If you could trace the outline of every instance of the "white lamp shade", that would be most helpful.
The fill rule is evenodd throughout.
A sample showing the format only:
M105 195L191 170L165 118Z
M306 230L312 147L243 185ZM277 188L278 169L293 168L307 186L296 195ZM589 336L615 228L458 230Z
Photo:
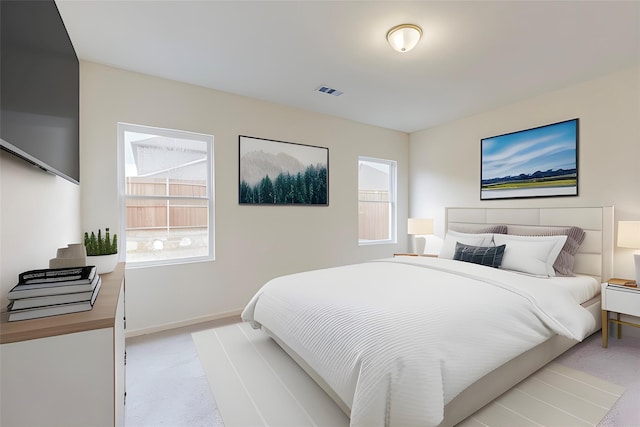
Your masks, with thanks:
M413 235L422 235L433 234L433 219L409 218L408 221L408 234Z
M618 224L617 247L640 249L640 221L619 221Z
M412 24L402 24L391 29L387 34L387 39L392 48L399 52L407 52L413 49L419 41L422 35L422 30L419 26Z

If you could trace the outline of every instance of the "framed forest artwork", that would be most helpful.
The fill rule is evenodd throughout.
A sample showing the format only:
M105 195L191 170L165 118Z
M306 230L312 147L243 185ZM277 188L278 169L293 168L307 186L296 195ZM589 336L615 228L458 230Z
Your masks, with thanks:
M328 191L329 187L328 176L329 152L328 148L239 135L239 203L255 205L306 205L327 206L329 201Z

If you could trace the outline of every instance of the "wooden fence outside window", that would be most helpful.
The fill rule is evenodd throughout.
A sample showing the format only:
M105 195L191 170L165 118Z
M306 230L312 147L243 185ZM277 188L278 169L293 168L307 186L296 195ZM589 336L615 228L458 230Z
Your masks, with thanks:
M386 240L390 239L390 203L388 191L366 190L359 190L359 240Z
M128 178L127 183L126 220L127 230L189 228L206 228L208 224L208 205L206 197L206 185L198 182L180 181L181 182L171 181L161 178Z

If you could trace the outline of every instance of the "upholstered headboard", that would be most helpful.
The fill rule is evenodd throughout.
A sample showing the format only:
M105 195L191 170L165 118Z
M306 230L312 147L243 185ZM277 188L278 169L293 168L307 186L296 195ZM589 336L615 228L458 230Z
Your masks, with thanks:
M592 276L601 282L611 277L613 272L614 226L614 209L611 205L607 207L578 207L556 208L470 208L450 207L445 209L445 230L470 230L476 227L503 224L507 225L538 226L542 228L576 226L582 228L586 232L585 240L579 248L575 258L574 273Z

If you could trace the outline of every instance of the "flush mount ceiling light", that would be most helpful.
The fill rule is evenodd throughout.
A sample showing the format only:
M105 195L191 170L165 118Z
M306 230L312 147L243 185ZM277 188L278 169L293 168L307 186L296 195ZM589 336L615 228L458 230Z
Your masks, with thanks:
M389 30L387 34L387 39L392 48L399 52L407 52L413 49L419 41L422 35L422 30L419 26L412 24L403 24L394 27Z

